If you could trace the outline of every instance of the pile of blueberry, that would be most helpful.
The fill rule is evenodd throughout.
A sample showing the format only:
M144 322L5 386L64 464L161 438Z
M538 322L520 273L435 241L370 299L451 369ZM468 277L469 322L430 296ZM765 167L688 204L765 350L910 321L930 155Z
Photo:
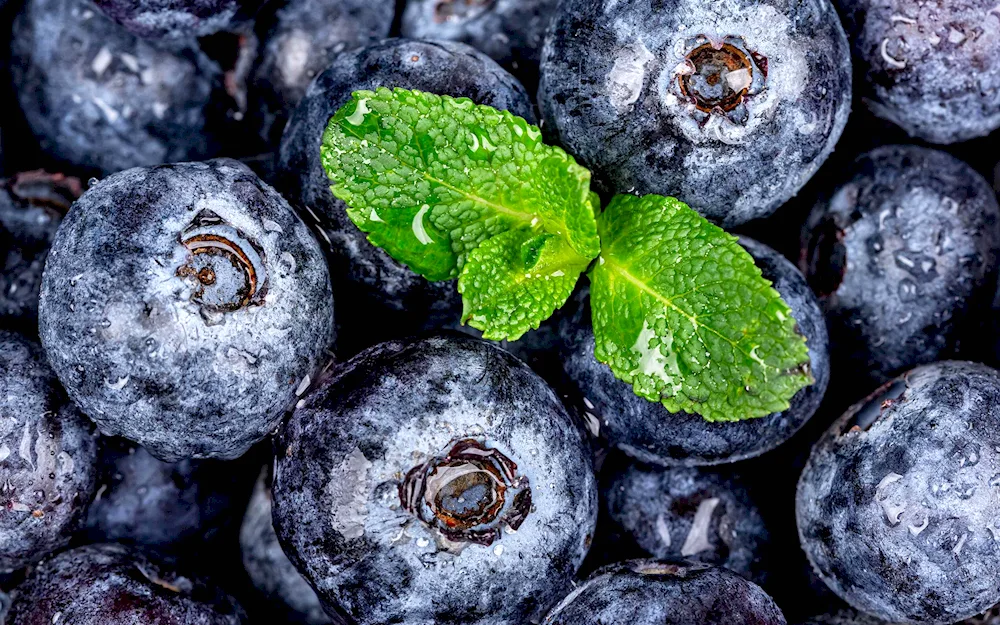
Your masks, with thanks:
M1000 147L1000 5L992 0L7 0L0 5L3 34L0 140L0 625L695 625L1000 625L1000 371ZM642 398L596 359L586 279L553 317L517 341L489 342L459 322L463 307L453 281L429 282L369 242L331 190L319 147L328 122L357 90L396 87L464 98L522 116L593 172L596 192L672 195L733 233L789 307L807 346L812 384L795 393L786 410L744 421L714 422Z

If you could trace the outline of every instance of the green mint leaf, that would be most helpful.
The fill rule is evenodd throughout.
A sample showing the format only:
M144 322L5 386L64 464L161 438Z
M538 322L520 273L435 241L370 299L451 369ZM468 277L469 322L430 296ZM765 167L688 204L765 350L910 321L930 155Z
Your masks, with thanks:
M597 359L609 365L617 377L633 385L636 394L652 401L660 401L668 410L696 413L711 421L732 421L763 416L788 408L792 395L812 382L805 339L797 332L791 310L756 267L751 256L732 237L678 200L652 195L641 197L621 195L615 197L598 220L603 249L599 260L591 270L591 301Z
M487 240L470 253L459 278L458 287L463 296L463 321L484 332L484 338L516 340L528 330L536 328L568 299L581 273L587 268L588 260L579 256L561 237L549 234L535 234L526 230L511 230Z
M321 156L335 196L349 204L348 215L374 244L431 281L458 277L472 252L487 240L511 231L556 237L562 244L545 243L540 253L551 244L557 248L566 275L597 256L600 246L589 185L590 173L562 150L542 144L539 130L517 116L469 101L408 90L379 88L376 92L360 91L332 117L322 139ZM519 289L529 288L504 279L490 286L490 294L480 293L487 286L478 278L493 270L481 265L467 277L462 296L477 303L466 303L467 312L512 299L497 290L500 283ZM497 276L509 277L514 265L496 268ZM496 242L497 249L483 255L494 254L511 243L506 239ZM499 325L519 328L509 318ZM527 311L508 313L527 318Z

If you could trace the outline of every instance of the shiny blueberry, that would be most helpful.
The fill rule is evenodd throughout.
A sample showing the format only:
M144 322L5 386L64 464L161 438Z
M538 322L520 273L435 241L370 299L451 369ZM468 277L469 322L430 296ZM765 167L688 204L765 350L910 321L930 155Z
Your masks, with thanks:
M567 590L592 541L597 503L595 479L585 443L554 393L528 367L498 347L480 340L458 335L376 345L344 364L333 379L313 392L293 414L279 440L273 493L275 530L289 557L315 588L327 611L348 615L359 625L410 623L449 625L520 625L541 617Z
M950 624L984 611L1000 601L1000 514L995 499L1000 480L1000 373L981 364L947 361L917 368L889 382L838 419L815 446L799 481L796 511L801 544L816 571L841 598L867 614L891 622Z
M234 459L271 432L308 386L331 339L333 301L323 253L310 232L281 197L242 164L226 160L131 169L98 182L78 200L64 220L46 263L39 309L40 335L50 361L71 397L104 433L136 441L161 460L175 461L184 457Z
M851 63L847 39L830 0L795 2L784 0L676 0L664 3L651 0L604 1L568 0L560 4L543 48L539 102L548 133L595 171L597 181L609 191L651 193L677 197L714 221L729 227L767 215L797 193L830 154L846 125L851 99Z
M428 282L367 241L366 236L348 219L345 204L334 197L320 159L319 145L328 120L357 90L391 86L462 97L533 119L532 106L522 86L490 58L466 45L452 42L425 42L393 39L339 55L331 66L313 82L297 109L292 113L282 139L279 156L280 177L278 186L290 201L319 224L330 257L332 280L339 297L351 303L338 311L340 354L350 354L384 339L410 335L428 328L452 324L460 317L461 305L453 282Z

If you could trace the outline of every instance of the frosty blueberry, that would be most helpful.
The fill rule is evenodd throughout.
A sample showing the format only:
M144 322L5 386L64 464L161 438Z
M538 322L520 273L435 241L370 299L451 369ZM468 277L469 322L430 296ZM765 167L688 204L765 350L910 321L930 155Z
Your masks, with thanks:
M63 222L46 264L40 302L40 334L50 361L70 395L107 435L120 435L140 443L161 460L174 461L184 457L235 458L274 429L284 413L307 388L331 339L332 299L327 271L319 246L285 201L242 164L226 159L127 170L97 183L75 204Z
M814 296L802 276L791 263L770 248L750 239L743 238L739 241L754 258L766 279L773 281L775 289L789 305L800 332L806 337L810 360L810 370L815 382L795 394L788 410L761 418L735 422L709 423L699 415L683 413L670 414L662 405L637 396L630 385L616 378L608 368L594 358L594 337L586 302L587 290L578 291L563 312L558 324L566 382L565 389L577 411L595 432L640 460L667 465L704 465L730 462L758 455L775 447L795 433L816 411L825 392L830 373L825 321Z
M461 310L453 283L429 283L368 242L364 234L348 218L345 204L334 197L320 158L320 141L330 117L349 100L353 91L381 86L403 87L467 98L532 119L532 106L522 86L487 56L463 44L448 42L424 42L393 39L339 55L331 66L315 80L290 118L281 143L279 159L281 189L293 203L320 223L331 258L331 274L336 289L351 306L339 315L341 351L352 353L386 338L409 335L425 328L453 323Z
M129 31L139 36L153 38L178 38L209 35L230 26L238 16L243 17L253 12L264 0L94 0L97 6Z
M13 29L11 68L19 102L32 132L37 136L46 154L72 165L110 173L131 167L199 158L210 155L214 148L213 127L209 120L215 91L221 84L220 68L196 48L181 46L178 51L169 51L137 39L98 11L90 3L79 0L29 0Z
M229 597L201 581L177 572L170 567L151 560L139 553L114 544L84 546L64 552L39 565L17 589L6 622L10 625L37 625L63 622L78 625L124 625L132 623L183 623L203 625L238 625L247 622L243 610Z
M263 594L274 612L281 614L284 622L308 625L325 625L335 622L324 611L313 589L284 553L273 528L271 492L262 475L256 485L242 524L240 535L243 563L256 589Z
M987 0L962 0L930 5L912 0L836 0L844 16L859 74L864 76L865 103L874 114L898 125L912 136L934 143L948 144L986 135L1000 127L1000 65L996 54L1000 41L1000 21L997 8Z
M37 324L37 306L45 259L62 218L72 203L82 192L80 181L75 178L41 172L26 172L0 183L0 190L0 318L4 318L9 326L33 326Z
M597 490L584 442L550 388L527 367L496 346L472 338L455 336L376 345L343 365L332 380L314 391L294 413L280 437L273 490L275 529L291 560L313 585L328 612L344 612L360 625L405 621L451 625L518 625L540 617L567 589L593 538Z
M663 4L642 0L598 3L576 0L559 5L543 50L539 102L548 132L592 169L607 189L619 192L654 193L676 197L714 221L728 227L768 215L797 192L830 154L846 123L851 100L851 65L847 40L834 9L827 0L804 3L775 0L722 3L702 0L676 0Z
M66 398L38 345L9 332L0 331L0 484L4 484L0 492L0 572L9 572L23 567L68 544L72 534L82 519L95 486L96 474L96 435L92 425Z
M250 112L259 116L260 131L263 137L277 144L288 115L304 95L308 86L317 75L327 68L336 55L359 46L369 44L388 35L395 8L393 0L353 0L346 2L323 0L289 0L278 8L262 44L251 86L251 94L256 110Z
M800 265L827 312L835 349L833 356L846 375L882 382L895 373L955 352L974 320L978 302L990 301L1000 239L1000 208L989 184L969 166L945 153L912 146L886 146L858 157L844 184L814 208L803 229Z
M697 468L678 468L664 469L629 462L617 471L612 471L613 476L602 488L604 506L612 525L611 534L619 537L619 541L608 546L609 551L620 552L623 545L632 542L650 557L661 560L686 560L722 566L761 584L766 575L768 533L760 514L741 481L734 476L727 476ZM606 462L601 472L606 475L612 467Z
M985 610L1000 601L1000 547L996 540L1000 525L995 502L1000 458L1000 373L981 364L947 361L919 367L890 382L848 410L816 444L799 481L796 510L801 544L818 574L842 598L861 611L890 622L951 624Z
M677 564L652 561L635 560L609 566L598 571L559 604L544 620L544 625L598 625L627 622L636 625L650 625L698 623L704 625L784 625L785 621L780 610L762 589L731 571L702 564L682 563Z

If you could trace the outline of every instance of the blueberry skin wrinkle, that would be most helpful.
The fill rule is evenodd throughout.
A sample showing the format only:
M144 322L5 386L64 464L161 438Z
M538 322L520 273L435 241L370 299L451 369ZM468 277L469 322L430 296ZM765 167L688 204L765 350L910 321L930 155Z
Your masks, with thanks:
M51 625L55 623L71 623L75 625L122 625L164 623L182 623L186 625L241 625L248 622L245 613L233 599L201 580L179 573L171 567L150 559L141 553L113 544L87 545L63 552L39 565L15 591L12 605L6 621L7 625Z
M538 100L547 133L595 172L595 179L605 192L652 193L679 198L717 224L729 227L768 215L797 193L828 157L846 125L851 99L851 65L848 41L830 0L626 0L569 0L559 5L543 46ZM710 46L731 46L725 58L705 52ZM699 84L699 73L724 65L725 72L706 75ZM738 104L720 96L745 92ZM693 70L694 75L686 92L680 88Z
M1000 243L1000 207L988 182L968 165L945 153L914 146L884 146L859 157L831 197L819 200L803 227L800 266L818 295L829 320L834 359L839 372L880 383L909 368L955 354L962 339L975 340L976 311L987 310L994 287Z
M957 361L946 361L919 367L886 384L837 420L815 446L798 484L796 514L801 544L817 573L833 591L858 610L892 623L951 624L982 612L1000 601L1000 548L994 536L1000 531L1000 518L995 502L1000 457L1000 373L984 365Z
M283 199L242 164L222 158L204 163L189 163L127 170L97 183L74 204L59 230L45 269L40 302L40 335L50 362L73 399L106 435L122 436L139 443L160 460L171 462L187 457L233 459L274 430L283 415L306 389L331 340L333 304L327 271L319 245Z
M743 236L739 241L753 257L765 278L772 281L776 290L789 305L799 330L806 338L814 384L801 389L791 400L789 410L759 418L734 422L710 423L697 414L670 413L660 404L637 396L629 384L617 379L608 367L594 358L595 344L588 306L589 289L579 289L567 306L567 313L559 320L560 349L567 381L564 391L576 412L587 420L599 422L599 433L610 442L641 461L663 465L711 465L732 462L756 456L772 449L791 437L817 410L827 387L830 371L827 334L825 320L814 295L797 269L775 250Z
M989 0L950 0L946 2L922 3L915 0L836 0L851 42L858 75L863 76L864 102L874 114L899 126L910 135L936 144L949 144L987 135L1000 127L1000 59L997 54L1000 43L1000 25L995 4Z
M19 102L29 127L47 154L72 166L111 173L128 168L204 158L217 151L217 136L208 112L213 111L222 83L222 73L217 64L190 43L182 42L170 50L139 39L96 10L91 3L78 0L29 0L15 21L11 43L11 71Z
M696 563L662 563L650 560L635 560L607 566L599 570L560 603L544 620L543 625L618 625L624 623L640 625L785 625L785 620L780 610L762 589L731 571Z
M10 572L24 567L67 545L73 532L81 522L94 490L97 476L97 434L92 424L69 402L45 360L40 346L16 334L0 330L0 477L3 486L0 499L0 572Z
M298 107L291 114L280 145L278 187L302 213L320 226L325 247L330 253L331 274L336 291L351 303L350 310L341 310L339 335L347 344L338 351L350 355L381 340L400 337L455 323L461 313L460 298L453 282L430 282L413 272L367 241L366 235L349 220L344 203L334 197L320 159L320 144L327 122L355 91L383 86L415 89L437 94L463 97L534 120L532 105L522 86L486 55L466 45L452 42L431 42L392 39L338 55L331 66L312 83Z
M328 612L344 612L359 625L405 622L410 625L519 625L537 619L569 589L570 582L587 552L594 530L597 503L596 484L585 443L552 390L526 366L493 344L463 336L438 336L409 342L393 341L371 347L342 366L336 377L310 394L292 416L279 437L273 496L275 530L288 556L316 590ZM530 504L519 524L506 517L487 516L482 526L499 531L494 541L449 540L439 525L431 525L402 505L404 477L429 459L443 467L442 453L454 452L458 442L474 441L472 451L487 449L517 465L512 473L530 486ZM482 501L472 488L468 501Z

